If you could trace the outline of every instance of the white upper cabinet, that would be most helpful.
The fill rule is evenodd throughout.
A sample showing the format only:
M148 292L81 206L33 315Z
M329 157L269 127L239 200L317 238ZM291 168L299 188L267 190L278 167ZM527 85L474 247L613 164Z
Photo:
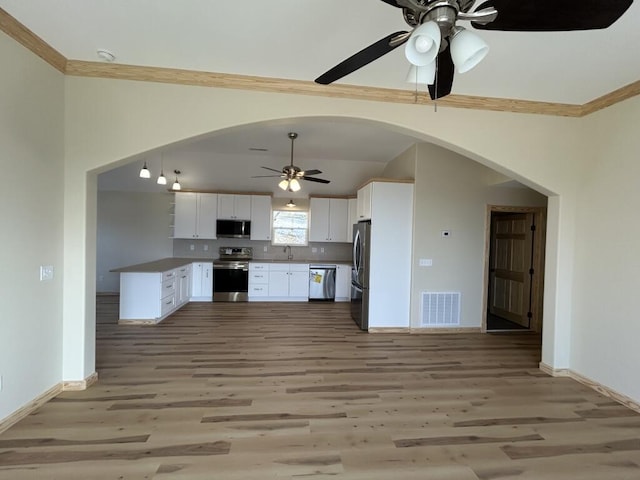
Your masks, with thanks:
M195 193L185 192L183 193L175 193L174 226L174 238L201 239L216 239L216 227L218 194Z
M310 200L310 221L309 240L319 242L351 242L350 231L348 221L348 200L336 198L316 198L312 197Z
M251 195L223 194L218 194L218 207L217 214L219 219L242 220L251 220Z
M348 201L348 233L351 237L353 230L353 225L358 222L357 205L357 198L350 198Z
M271 240L271 218L272 214L271 203L271 196L265 195L251 195L251 240Z
M369 183L357 191L357 221L367 220L371 220L372 208L371 210L372 202L372 195L373 183Z

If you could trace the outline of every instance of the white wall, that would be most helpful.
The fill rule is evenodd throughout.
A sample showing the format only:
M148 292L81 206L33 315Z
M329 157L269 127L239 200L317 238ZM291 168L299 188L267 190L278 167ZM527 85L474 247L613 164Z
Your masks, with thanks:
M145 193L102 191L98 193L97 227L97 249L96 288L98 292L119 292L119 274L110 272L112 269L173 256L173 241L171 237L171 204L173 200L173 193Z
M3 381L0 396L0 420L60 382L62 377L62 305L63 263L63 142L64 76L0 32L0 57L4 66L0 70L0 159L3 186L1 190L0 215L2 222L0 229L0 372ZM39 265L53 265L54 279L48 282L39 282Z
M589 143L591 154L583 159L577 216L575 251L574 312L571 328L571 368L581 374L604 384L635 399L640 401L640 349L638 343L640 339L640 309L637 302L640 289L640 136L637 131L640 120L640 96L609 108L585 118L585 137Z

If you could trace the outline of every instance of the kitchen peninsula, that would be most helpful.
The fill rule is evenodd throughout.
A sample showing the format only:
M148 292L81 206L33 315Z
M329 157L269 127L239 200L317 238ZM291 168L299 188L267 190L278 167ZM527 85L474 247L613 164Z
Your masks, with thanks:
M120 305L119 324L157 324L190 301L213 301L214 263L211 258L172 257L145 263L114 269L113 272L120 274ZM309 301L309 265L319 265L317 260L298 259L294 260L266 259L250 261L247 276L248 301ZM322 265L335 265L337 273L335 296L335 301L350 301L350 285L351 263L343 260L323 260ZM286 291L283 295L282 278L286 279Z

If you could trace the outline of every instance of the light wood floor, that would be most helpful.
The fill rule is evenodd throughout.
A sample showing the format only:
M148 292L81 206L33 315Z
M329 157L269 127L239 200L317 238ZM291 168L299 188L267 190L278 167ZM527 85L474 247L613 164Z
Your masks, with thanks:
M198 479L485 480L640 479L640 415L567 378L552 378L539 371L540 338L531 334L488 335L470 334L441 336L361 333L350 319L347 304L191 304L157 326L116 326L117 298L100 297L97 348L98 383L84 392L66 392L0 436L0 479Z

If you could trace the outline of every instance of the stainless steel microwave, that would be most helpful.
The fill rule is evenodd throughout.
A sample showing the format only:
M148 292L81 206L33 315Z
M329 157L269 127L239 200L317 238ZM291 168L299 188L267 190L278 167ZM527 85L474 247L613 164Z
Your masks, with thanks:
M251 222L248 220L228 220L218 219L216 223L217 228L216 233L217 237L228 238L250 238L251 230Z

